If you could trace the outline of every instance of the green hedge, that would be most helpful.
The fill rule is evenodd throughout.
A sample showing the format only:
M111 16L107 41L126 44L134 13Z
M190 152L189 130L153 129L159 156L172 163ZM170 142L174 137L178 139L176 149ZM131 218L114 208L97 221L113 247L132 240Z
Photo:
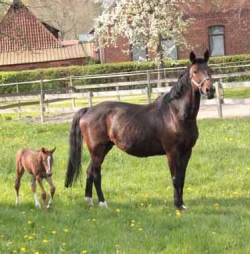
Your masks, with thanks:
M126 62L122 63L102 64L95 64L83 66L76 66L55 68L41 69L13 72L0 72L0 84L31 81L45 79L55 79L64 77L75 76L81 76L101 74L106 74L124 72L138 71L143 70L157 69L157 63L153 62ZM233 56L217 57L213 57L209 60L211 65L215 65L226 66L231 64L238 65L249 62L250 64L250 55L237 55ZM190 60L186 59L185 60L167 61L164 62L164 67L174 67L187 66ZM234 72L250 70L250 67L242 67L222 69L215 67L214 73L230 73ZM32 84L30 85L22 86L21 91L34 91L39 90L39 84ZM17 88L10 86L8 87L0 87L0 93L15 93ZM59 82L51 84L46 84L46 89L48 89L57 86L63 87L68 85L68 82ZM107 79L95 80L96 83L110 82L110 80L106 78ZM249 80L249 77L238 77L237 80ZM167 73L171 76L176 76L176 71ZM83 85L84 83L82 80L78 82ZM88 79L85 83L89 83ZM117 80L112 79L113 82ZM90 81L93 83L93 80Z

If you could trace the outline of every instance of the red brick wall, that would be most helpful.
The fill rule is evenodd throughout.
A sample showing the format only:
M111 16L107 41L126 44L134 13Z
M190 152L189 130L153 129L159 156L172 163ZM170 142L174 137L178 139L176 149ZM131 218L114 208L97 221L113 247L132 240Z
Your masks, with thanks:
M113 46L106 47L102 50L103 56L102 63L122 62L130 61L132 60L131 55L132 54L127 54L122 51L127 50L128 50L130 46L127 41L127 40L121 37L119 37L117 43L117 47Z
M203 6L203 8L199 8L193 9L191 13L186 14L186 18L187 17L195 18L195 20L188 28L185 34L185 37L189 46L189 49L185 48L179 50L179 58L187 58L189 53L190 49L192 49L199 55L203 55L203 52L208 48L209 50L209 43L208 28L211 26L220 25L224 26L225 51L225 55L246 54L250 54L250 2L245 1L244 8L240 9L242 6L237 5L236 1L228 0L219 8L217 8L208 3L207 2L207 6Z
M218 1L222 5L218 6L210 3L215 3L216 1L204 1L200 5L192 3L188 5L183 6L184 14L184 18L193 18L194 22L190 25L185 33L185 37L187 41L188 47L181 47L178 51L178 59L188 58L190 50L194 50L197 55L202 56L205 50L209 48L209 43L208 28L211 26L220 25L224 26L225 31L225 55L246 54L250 54L250 0L241 1L229 0ZM118 48L111 47L104 50L104 62L113 62L130 61L132 60L130 55L125 55L121 49L122 45L127 43L123 38L118 41Z
M77 59L65 60L49 62L37 63L33 63L21 64L5 66L0 66L0 71L14 71L29 70L41 68L47 68L65 66L78 65L82 65L84 64L84 60L81 58Z

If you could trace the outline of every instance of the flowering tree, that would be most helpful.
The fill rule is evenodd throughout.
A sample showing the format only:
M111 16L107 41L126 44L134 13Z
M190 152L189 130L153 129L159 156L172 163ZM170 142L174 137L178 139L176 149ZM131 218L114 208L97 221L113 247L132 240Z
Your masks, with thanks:
M96 19L95 30L95 37L102 40L102 46L110 45L111 44L116 45L117 38L120 36L124 37L132 47L136 47L142 49L146 48L156 53L156 60L162 64L163 56L163 47L162 43L163 39L170 39L175 45L179 45L185 43L183 32L188 22L183 19L183 14L179 5L183 3L183 0L153 0L149 1L141 0L122 0L118 1L100 16Z

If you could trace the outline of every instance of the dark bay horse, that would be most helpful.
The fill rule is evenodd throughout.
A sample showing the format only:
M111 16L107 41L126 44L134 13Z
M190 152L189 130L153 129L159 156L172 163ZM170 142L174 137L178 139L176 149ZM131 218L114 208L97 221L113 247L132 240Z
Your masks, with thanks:
M211 78L211 72L207 64L209 57L209 52L205 51L204 58L197 58L193 52L190 53L190 64L179 78L177 84L174 85L169 93L162 95L151 104L147 105L139 105L127 103L106 101L95 106L88 108L83 108L76 113L73 119L71 128L70 137L69 159L65 182L65 187L70 187L76 181L80 174L81 168L82 139L86 142L91 158L87 171L85 198L89 205L93 205L92 198L92 187L95 186L100 206L107 206L101 187L101 166L105 157L110 150L115 145L123 151L131 155L139 157L144 157L158 155L167 155L174 189L174 204L179 209L186 209L183 200L183 191L186 168L194 146L198 137L198 130L196 120L199 109L201 94L212 99L215 91Z
M50 199L46 208L50 208L52 204L53 197L55 192L55 186L54 186L51 178L52 174L53 154L56 148L49 150L45 148L40 148L42 149L37 151L27 148L23 148L17 152L16 159L16 178L15 182L16 200L16 204L19 204L20 200L19 199L19 193L21 177L22 177L25 171L31 174L32 178L31 179L31 188L34 195L35 202L35 206L40 208L41 206L36 193L36 180L41 188L41 195L44 205L46 200L46 193L41 180L45 179L48 183L50 187L50 195L51 193Z

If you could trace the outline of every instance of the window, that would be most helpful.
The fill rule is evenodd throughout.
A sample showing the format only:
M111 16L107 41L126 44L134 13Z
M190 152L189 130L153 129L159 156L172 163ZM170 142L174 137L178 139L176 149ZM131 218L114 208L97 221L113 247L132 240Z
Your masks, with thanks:
M164 53L164 58L167 59L171 59L176 60L178 59L178 55L177 48L173 41L169 39L165 39L163 40L162 41L162 46Z
M133 46L132 51L132 55L133 61L143 61L147 60L147 52L146 48L143 49L137 46Z
M224 35L224 27L222 26L211 26L213 27L209 27L209 39L211 56L221 56L225 55Z

